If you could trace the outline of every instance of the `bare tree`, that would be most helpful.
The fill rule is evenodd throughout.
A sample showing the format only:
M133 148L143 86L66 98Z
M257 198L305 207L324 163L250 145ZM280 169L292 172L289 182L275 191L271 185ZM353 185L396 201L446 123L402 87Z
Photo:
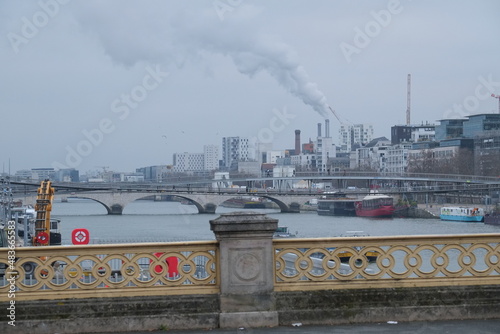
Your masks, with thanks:
M455 172L454 174L469 175L475 175L474 164L474 154L472 150L465 148L460 148L457 155L453 158L453 164Z
M480 150L476 156L476 174L484 176L500 176L500 151L496 150Z
M408 163L408 172L415 173L435 173L435 159L432 150L422 150L419 154L413 155L409 158Z
M432 150L422 150L419 155L414 155L409 159L408 168L410 172L419 173L451 174L474 175L474 155L470 149L460 148L456 154L449 156L437 157Z

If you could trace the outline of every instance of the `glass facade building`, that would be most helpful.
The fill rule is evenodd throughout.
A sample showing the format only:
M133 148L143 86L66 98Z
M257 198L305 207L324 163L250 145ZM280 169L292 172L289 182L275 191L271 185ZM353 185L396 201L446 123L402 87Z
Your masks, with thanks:
M444 120L439 120L440 124L435 127L435 140L438 141L454 138L460 138L463 136L463 132L465 119L446 119Z
M472 138L485 135L485 132L492 131L500 131L500 114L480 114L468 116L468 121L464 122L463 127L463 136L467 138Z

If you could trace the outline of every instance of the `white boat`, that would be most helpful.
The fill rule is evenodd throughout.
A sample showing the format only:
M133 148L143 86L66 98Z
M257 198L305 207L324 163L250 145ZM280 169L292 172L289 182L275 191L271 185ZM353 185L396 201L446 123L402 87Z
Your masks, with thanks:
M460 207L442 207L440 212L440 216L441 220L453 221L470 222L482 222L484 219L484 211L482 208Z
M286 238L295 237L295 235L289 232L289 230L287 226L278 226L276 230L273 235L273 238Z

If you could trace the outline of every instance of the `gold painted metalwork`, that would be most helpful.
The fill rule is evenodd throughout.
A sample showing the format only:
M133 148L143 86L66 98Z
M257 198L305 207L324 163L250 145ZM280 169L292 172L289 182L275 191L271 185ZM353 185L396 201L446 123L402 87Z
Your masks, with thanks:
M161 295L178 294L202 294L217 293L219 289L219 277L217 265L218 245L217 241L201 241L203 242L126 244L71 246L24 247L15 249L16 262L14 271L8 268L7 249L0 249L0 301L9 300L8 293L11 289L11 278L15 277L15 300L104 297ZM7 268L3 269L3 264L7 264Z
M500 284L500 234L479 234L476 235L418 236L362 237L307 239L275 239L273 243L276 263L275 291L307 290L386 287L405 287ZM351 255L347 262L342 263L341 259L346 253Z
M439 286L500 284L500 234L480 234L476 235L368 237L353 237L309 239L295 238L273 240L276 267L275 276L275 291L294 291L307 290ZM67 246L25 247L16 249L16 271L8 269L8 248L0 249L0 302L10 300L11 278L15 276L15 300L169 295L211 294L220 292L219 250L217 241L202 242ZM176 271L169 275L168 260L177 258ZM351 254L348 262L340 262L347 254Z

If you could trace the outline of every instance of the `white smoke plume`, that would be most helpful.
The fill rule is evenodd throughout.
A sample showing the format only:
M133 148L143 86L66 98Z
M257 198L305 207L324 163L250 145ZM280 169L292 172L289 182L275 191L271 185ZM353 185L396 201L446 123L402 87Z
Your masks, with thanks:
M239 72L251 77L260 72L267 72L285 89L311 107L323 117L328 118L328 106L325 96L310 79L291 47L275 38L257 30L255 22L259 15L260 9L244 4L222 22L208 1L202 7L199 2L187 4L180 2L175 6L170 3L150 1L142 7L132 6L138 2L110 1L104 2L88 1L79 3L76 7L75 16L85 30L98 37L107 53L116 61L128 65L141 61L149 61L171 63L181 66L193 59L199 59L206 52L224 55L231 58Z

